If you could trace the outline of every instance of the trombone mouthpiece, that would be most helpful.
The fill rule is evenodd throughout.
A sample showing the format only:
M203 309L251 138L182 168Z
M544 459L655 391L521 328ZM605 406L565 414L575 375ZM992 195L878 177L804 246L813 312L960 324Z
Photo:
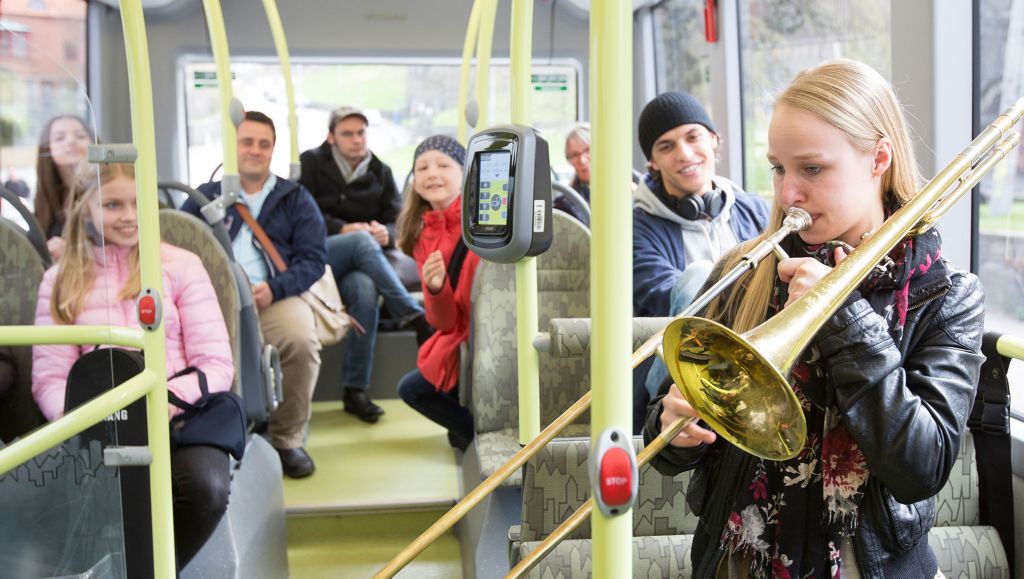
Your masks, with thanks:
M808 212L798 207L791 207L787 212L783 223L783 227L792 231L802 231L808 229L812 224L812 218Z

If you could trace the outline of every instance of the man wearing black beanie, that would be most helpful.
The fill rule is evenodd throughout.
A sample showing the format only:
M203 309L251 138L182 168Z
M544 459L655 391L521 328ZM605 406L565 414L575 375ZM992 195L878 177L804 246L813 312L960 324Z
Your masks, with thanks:
M715 174L715 161L719 140L715 126L704 107L690 94L678 91L660 94L643 108L638 125L639 143L648 161L649 170L634 193L633 248L634 308L636 315L654 317L675 315L689 305L711 270L713 263L737 244L758 235L765 228L769 208L763 200L743 192L736 183ZM648 393L656 389L667 374L662 363L656 361L646 381Z

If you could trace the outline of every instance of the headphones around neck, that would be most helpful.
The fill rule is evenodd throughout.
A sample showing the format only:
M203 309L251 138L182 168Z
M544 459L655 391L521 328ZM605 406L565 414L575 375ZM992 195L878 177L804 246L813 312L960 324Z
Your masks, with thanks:
M685 196L683 199L679 200L677 206L679 215L685 219L692 221L696 221L704 218L713 219L721 213L726 203L726 196L723 190L715 189L700 195L694 194Z

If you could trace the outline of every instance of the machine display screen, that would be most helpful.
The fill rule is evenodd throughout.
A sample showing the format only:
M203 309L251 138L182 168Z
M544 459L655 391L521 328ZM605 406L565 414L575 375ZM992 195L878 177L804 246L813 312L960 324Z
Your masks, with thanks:
M487 226L502 227L508 225L509 196L511 161L511 151L481 152L478 157L479 168L478 175L478 191L476 224L491 229Z

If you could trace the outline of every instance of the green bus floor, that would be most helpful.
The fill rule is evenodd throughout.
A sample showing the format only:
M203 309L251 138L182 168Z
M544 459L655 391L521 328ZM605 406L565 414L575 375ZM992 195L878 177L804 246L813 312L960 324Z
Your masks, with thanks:
M316 473L304 479L285 479L284 490L286 511L290 514L303 514L413 508L445 509L454 503L459 494L458 472L454 452L448 444L445 430L422 416L399 399L377 400L387 413L375 424L368 424L343 411L341 402L314 402L307 449L316 464Z
M375 514L352 514L332 516L293 516L288 519L289 548L288 553L290 575L292 579L348 578L357 579L370 578L444 513L444 511L418 511ZM462 576L459 541L450 531L443 535L396 575L400 578L431 578L458 579Z

